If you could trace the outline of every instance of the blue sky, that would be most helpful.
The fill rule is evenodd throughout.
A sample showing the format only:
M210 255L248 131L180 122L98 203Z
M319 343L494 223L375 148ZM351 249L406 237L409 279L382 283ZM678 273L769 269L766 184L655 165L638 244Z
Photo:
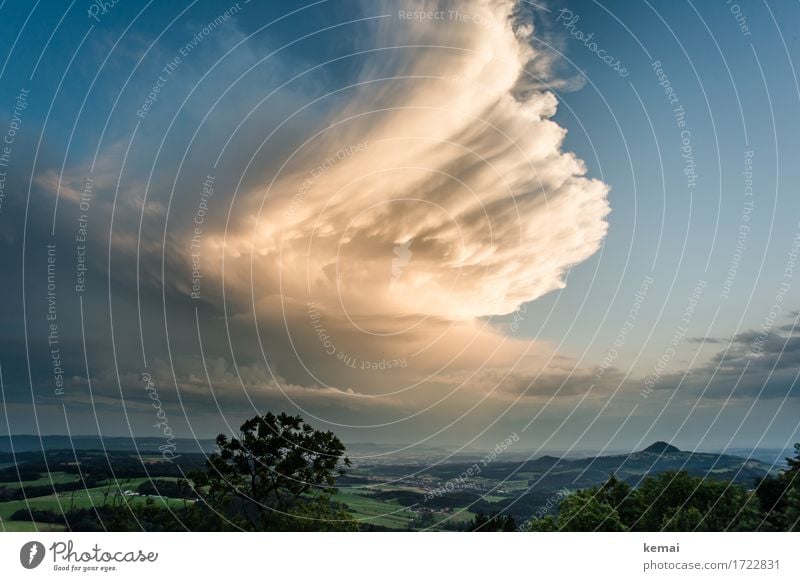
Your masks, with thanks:
M298 412L354 441L488 445L516 430L531 449L627 449L660 438L686 447L783 446L797 438L796 337L793 328L800 302L795 236L800 232L797 153L800 131L796 3L588 2L342 2L118 4L92 17L79 2L61 11L39 5L0 5L6 31L0 40L0 133L14 128L0 216L3 280L0 336L3 389L11 432L155 434L141 374L153 374L176 434L208 437L265 408ZM58 393L47 321L47 244L56 244L57 345L66 388ZM199 231L203 250L192 263L191 244L204 182L211 175L213 193ZM86 289L75 291L80 216L87 216ZM202 298L192 298L192 269L201 270ZM311 325L308 302L320 305L322 323ZM410 241L410 258L398 261L397 247ZM453 22L454 12L481 18L471 23ZM516 215L499 185L514 193ZM331 357L320 327L334 344ZM350 358L368 370L347 368Z
M641 72L625 79L596 65L592 54L575 43L567 46L569 59L591 79L583 90L560 95L567 106L560 109L558 120L571 131L566 146L579 153L592 170L612 184L612 226L601 253L575 269L583 284L569 285L561 295L577 292L570 305L581 304L597 263L603 273L631 276L628 286L634 289L647 272L658 273L662 289L677 272L675 307L699 278L707 277L714 293L707 304L717 306L736 241L743 205L745 151L753 151L754 208L746 252L725 305L728 314L717 328L722 335L736 333L739 316L745 327L757 325L773 300L769 289L774 287L796 228L797 204L786 188L797 180L797 168L791 163L797 142L798 117L779 113L790 110L798 97L789 57L797 53L797 41L783 30L788 45L785 53L767 11L750 8L753 37L743 37L723 3L699 11L706 22L716 22L712 38L697 17L688 20L689 5L652 10L643 3L616 9L606 6L629 28L635 25L645 31L641 46L596 4L580 4L581 24L607 47L608 53L622 55ZM685 111L699 177L697 189L689 193L682 172L680 131L656 75L648 67L653 60L662 61ZM620 281L618 275L595 278L595 284L606 302ZM745 309L763 258L765 263L749 308ZM709 321L714 309L703 309L702 317ZM789 22L787 15L776 13L777 22ZM629 268L625 270L625 258L632 247ZM765 37L778 42L758 44ZM666 28L669 23L677 38ZM628 308L623 299L620 309Z

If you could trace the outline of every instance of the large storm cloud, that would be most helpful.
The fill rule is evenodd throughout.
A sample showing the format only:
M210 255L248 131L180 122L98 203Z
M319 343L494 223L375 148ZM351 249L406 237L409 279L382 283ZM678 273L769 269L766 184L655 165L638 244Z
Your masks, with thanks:
M161 364L154 376L198 404L206 387L229 395L238 391L280 394L298 406L316 402L328 412L333 397L350 415L373 399L375 412L389 410L388 420L447 402L450 407L488 395L508 397L511 372L516 394L546 394L578 395L570 361L558 359L551 345L512 337L492 320L563 286L567 270L597 252L607 231L608 185L587 176L583 162L564 148L565 130L552 120L558 103L554 89L565 85L552 70L553 56L533 49L533 19L510 0L465 2L369 3L369 32L332 61L313 64L282 52L280 45L256 45L230 22L227 34L212 38L181 65L182 76L168 76L148 115L137 119L137 133L96 150L96 155L38 171L33 186L49 199L59 198L59 228L80 219L82 196L91 175L91 223L87 237L90 288L99 291L106 276L120 297L135 288L138 312L119 310L113 316L129 330L113 337L122 374L143 369L136 354L150 350ZM314 82L309 78L342 60L349 64L344 82ZM117 389L104 361L96 358L97 388ZM147 51L168 63L171 52L154 44ZM203 358L213 361L214 373L201 374ZM83 389L85 381L74 375L72 394ZM152 85L145 74L139 87Z

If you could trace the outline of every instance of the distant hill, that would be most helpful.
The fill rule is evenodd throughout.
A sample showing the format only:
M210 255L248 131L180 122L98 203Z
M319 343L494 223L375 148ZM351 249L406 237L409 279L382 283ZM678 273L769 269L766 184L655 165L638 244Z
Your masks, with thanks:
M661 454L672 453L679 453L682 451L674 446L662 441L657 441L646 448L641 452Z
M768 474L777 472L780 466L774 466L756 459L724 454L691 452L683 451L665 442L657 442L638 452L576 459L558 458L551 456L544 456L522 462L497 460L481 467L480 477L498 480L526 480L531 488L537 490L580 489L602 484L612 474L634 486L646 476L671 471L683 470L695 476L738 482L750 487L758 479ZM454 479L469 470L473 462L447 462L428 468L413 467L417 476L428 476L443 480ZM385 465L374 468L374 473L399 478L412 473L409 465Z
M744 457L728 454L683 451L667 442L659 441L633 453L615 453L582 458L547 455L521 460L504 456L491 461L462 456L456 461L449 460L425 464L396 461L392 464L377 462L359 464L347 480L341 480L341 486L368 487L367 497L374 501L397 503L412 510L417 506L426 506L433 510L454 510L468 507L470 511L488 514L500 512L507 513L522 522L567 491L573 491L601 485L612 475L636 487L647 477L674 471L684 471L692 476L740 484L751 489L757 480L769 474L778 472L783 465L775 465L750 457L753 452L747 451Z
M634 485L645 476L675 470L686 470L690 475L733 481L751 486L756 479L777 471L780 467L754 458L748 459L736 455L682 451L669 443L658 441L637 452L574 459L547 455L528 460L498 459L481 467L480 477L501 480L526 480L529 486L538 490L577 489L601 484L612 474ZM140 438L81 436L71 438L63 436L13 435L0 437L0 453L10 454L13 448L15 453L34 452L42 450L88 450L124 452L157 453L166 440L162 438ZM423 464L401 461L393 464L390 454L373 463L372 474L400 478L414 474L418 476L427 475L444 481L457 478L480 461L470 456L456 456L445 462L437 464L429 455L432 450L425 450L428 461ZM185 454L212 452L216 447L214 440L175 439L176 453ZM12 461L7 456L5 462Z
M77 436L71 438L67 436L57 435L38 436L33 435L0 436L0 452L9 453L13 452L17 453L47 450L97 450L122 451L159 452L159 446L165 445L165 439L147 437L141 438L119 437ZM213 451L216 447L214 440L210 439L195 440L186 438L179 438L172 441L176 446L176 453L208 452Z

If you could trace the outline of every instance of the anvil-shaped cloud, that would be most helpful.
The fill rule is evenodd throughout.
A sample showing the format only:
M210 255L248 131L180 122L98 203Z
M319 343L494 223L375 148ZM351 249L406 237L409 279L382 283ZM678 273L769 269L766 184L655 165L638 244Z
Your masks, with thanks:
M533 29L515 23L512 1L489 0L466 3L440 3L432 13L431 2L414 4L383 22L377 43L357 85L347 89L348 105L289 156L272 182L245 193L235 221L208 243L239 258L226 263L226 280L249 288L251 265L254 300L259 309L271 309L276 286L286 306L316 302L325 312L354 318L437 317L460 321L513 312L519 305L563 286L564 270L594 254L606 233L607 186L585 177L582 161L561 149L565 131L551 120L557 100L550 91L528 91L520 98L517 88L526 81L526 65L537 57L528 39Z
M304 114L304 106L277 123L273 132L259 129L257 115L241 125L241 132L260 133L275 168L246 167L240 186L223 192L217 182L213 205L193 243L194 224L182 214L168 217L166 248L122 224L115 229L114 254L140 259L140 283L159 270L162 253L166 264L164 285L190 296L191 274L202 263L202 300L220 306L223 294L231 324L257 324L264 361L283 362L277 373L292 383L335 387L345 396L395 396L414 392L415 408L470 383L473 370L503 369L531 379L547 371L555 355L547 346L508 337L486 318L507 314L563 285L566 269L596 253L607 231L608 186L587 176L583 162L562 148L566 131L552 120L558 101L547 84L560 82L546 73L552 58L532 48L533 25L512 0L477 0L370 4L370 10L385 15L373 24L373 37L356 42L360 70L354 81L313 99L307 106L327 111L296 145L286 146L278 136ZM144 227L168 205L152 193L144 207ZM561 359L553 373L568 376L570 365ZM258 151L242 153L258 164ZM169 205L174 210L181 203L177 196ZM550 377L546 393L555 391Z

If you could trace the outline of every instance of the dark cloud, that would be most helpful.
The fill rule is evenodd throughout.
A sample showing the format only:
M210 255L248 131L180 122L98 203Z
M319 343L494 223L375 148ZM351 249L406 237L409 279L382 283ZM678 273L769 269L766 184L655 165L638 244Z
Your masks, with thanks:
M749 330L738 334L726 341L721 339L705 340L705 344L726 345L710 357L706 363L680 373L674 373L661 377L656 389L661 390L680 389L710 399L754 399L795 398L800 397L800 388L797 384L798 374L800 370L800 336L787 333L785 325L775 329ZM790 324L788 331L794 330Z

